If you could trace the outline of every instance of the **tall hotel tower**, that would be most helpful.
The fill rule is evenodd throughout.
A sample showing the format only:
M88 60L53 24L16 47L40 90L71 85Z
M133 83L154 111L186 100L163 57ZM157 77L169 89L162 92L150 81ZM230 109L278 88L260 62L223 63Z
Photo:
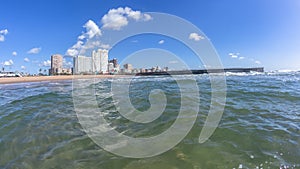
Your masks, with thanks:
M94 50L92 53L92 63L93 65L92 64L93 72L96 73L107 73L108 71L108 50L104 49L97 49L99 50Z

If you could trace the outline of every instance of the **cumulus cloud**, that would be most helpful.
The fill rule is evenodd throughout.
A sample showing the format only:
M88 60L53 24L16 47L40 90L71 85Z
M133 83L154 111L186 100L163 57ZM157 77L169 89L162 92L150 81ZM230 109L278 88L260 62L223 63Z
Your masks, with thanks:
M94 21L90 20L82 27L86 28L86 32L85 34L89 37L87 38L92 38L98 35L100 36L102 34L101 31ZM80 36L79 35L79 39L81 39L84 37Z
M157 43L162 44L166 41L162 40L161 40Z
M44 61L42 62L42 66L46 67L50 67L51 65L51 61L49 60Z
M65 55L68 56L74 57L78 55L80 50L84 50L90 48L91 46L91 44L86 44L87 46L84 45L84 41L88 41L88 39L91 39L97 36L101 36L102 34L100 29L96 23L94 21L90 20L86 22L83 27L85 28L85 31L79 36L77 42L72 47L67 50ZM93 48L97 42L95 42ZM92 43L94 42L89 42Z
M10 60L4 62L3 65L6 66L12 66L14 64L13 60L10 59Z
M26 62L29 62L30 60L30 59L26 57L27 58L24 58L25 63Z
M204 37L196 33L192 33L189 35L189 39L197 41L203 40L204 38Z
M152 17L148 14L144 14L140 11L135 11L128 7L123 8L121 7L120 7L116 9L110 9L109 12L102 17L101 21L103 25L102 27L107 29L118 30L127 25L128 25L129 21L129 19L132 19L136 21L148 21L152 19Z
M257 60L254 62L257 64L261 64L261 62Z
M75 49L71 48L69 49L68 49L65 55L68 56L74 57L78 55L79 53L78 49Z
M13 51L12 54L13 56L17 56L17 52L15 51Z
M24 70L27 68L25 66L21 66L21 69Z
M33 48L31 49L26 53L31 54L38 54L41 50L41 48Z
M100 41L98 40L89 40L99 36L99 38L102 34L102 32L98 25L93 21L92 20L88 20L84 25L85 30L82 34L78 36L77 41L73 46L68 49L67 50L65 54L66 56L75 57L79 55L80 53L84 53L89 49L98 48L109 49L111 48L109 44L104 44ZM152 17L148 14L143 14L143 13L139 11L135 11L128 7L123 8L121 6L120 8L108 10L110 11L102 17L101 22L103 23L102 28L112 29L115 30L119 30L124 26L128 25L130 19L136 21L147 21L152 19Z
M2 30L0 30L0 42L3 42L5 39L5 35L9 34L8 33L8 30L6 29Z
M244 57L242 57L242 56L237 59L242 60L246 58Z
M232 58L238 58L239 57L239 53L229 53L228 55Z

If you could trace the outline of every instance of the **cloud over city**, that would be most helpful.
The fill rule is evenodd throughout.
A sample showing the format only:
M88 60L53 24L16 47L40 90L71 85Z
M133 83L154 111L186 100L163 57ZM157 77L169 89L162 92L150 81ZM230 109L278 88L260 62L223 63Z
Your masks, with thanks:
M108 44L105 44L95 38L96 37L100 37L102 36L102 32L100 28L94 21L90 20L88 20L84 25L85 30L82 34L78 36L77 41L73 46L68 49L67 50L65 54L67 56L74 57L80 54L81 53L85 53L87 49L92 49L98 47L105 49L109 49L112 47ZM120 7L116 9L110 9L107 14L106 14L101 18L102 28L104 29L119 30L123 27L129 24L129 20L138 21L148 21L152 19L152 18L149 14L145 14L140 11L135 11L128 7L122 8L124 7Z
M7 66L12 66L14 63L12 59L11 59L7 61L4 61L2 64L2 65Z
M130 19L137 21L148 21L152 19L152 17L148 14L144 14L140 11L135 11L128 7L123 8L121 7L120 7L116 9L110 9L109 12L102 17L101 21L103 25L102 28L106 29L119 30L123 27L128 25Z
M101 36L102 34L102 33L99 27L94 21L90 20L88 20L83 26L84 29L85 27L85 31L79 36L78 37L77 41L72 47L68 49L65 55L68 56L74 57L78 55L81 49L82 50L86 49L88 48L92 46L90 45L101 45L100 42L88 42L88 40L93 38L97 36ZM86 41L87 42L90 43L85 45L84 45ZM94 44L91 44L92 43Z

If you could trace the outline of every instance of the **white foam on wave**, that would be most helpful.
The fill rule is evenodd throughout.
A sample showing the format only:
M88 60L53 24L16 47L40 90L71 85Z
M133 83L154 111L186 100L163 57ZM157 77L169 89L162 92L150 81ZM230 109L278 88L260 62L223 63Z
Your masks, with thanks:
M250 72L226 72L225 75L228 76L250 76L263 75L266 73L262 72L256 72L252 71Z

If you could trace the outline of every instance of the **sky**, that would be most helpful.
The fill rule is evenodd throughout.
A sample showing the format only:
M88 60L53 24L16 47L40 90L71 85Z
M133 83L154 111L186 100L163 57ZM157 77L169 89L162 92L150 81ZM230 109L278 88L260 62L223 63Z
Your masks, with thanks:
M117 58L121 63L125 63L128 56L135 57L140 54L148 59L147 63L151 60L159 60L156 55L160 57L172 57L177 56L179 60L169 60L176 69L176 63L180 60L187 63L190 68L201 68L204 64L192 58L198 57L183 43L171 37L163 35L148 34L131 36L114 45L109 44L107 40L134 24L146 24L156 19L147 12L157 12L169 14L179 17L196 26L203 34L192 32L186 38L199 43L207 40L213 45L224 67L263 67L267 70L274 70L285 69L300 70L300 0L294 0L175 0L165 0L161 1L147 0L25 0L2 0L0 14L0 67L8 71L17 71L31 73L38 73L39 69L49 69L51 54L63 54L66 67L72 67L72 56L82 53L88 55L87 49L98 47L109 49L109 59ZM162 25L171 32L186 29L181 27L168 27L169 22Z

